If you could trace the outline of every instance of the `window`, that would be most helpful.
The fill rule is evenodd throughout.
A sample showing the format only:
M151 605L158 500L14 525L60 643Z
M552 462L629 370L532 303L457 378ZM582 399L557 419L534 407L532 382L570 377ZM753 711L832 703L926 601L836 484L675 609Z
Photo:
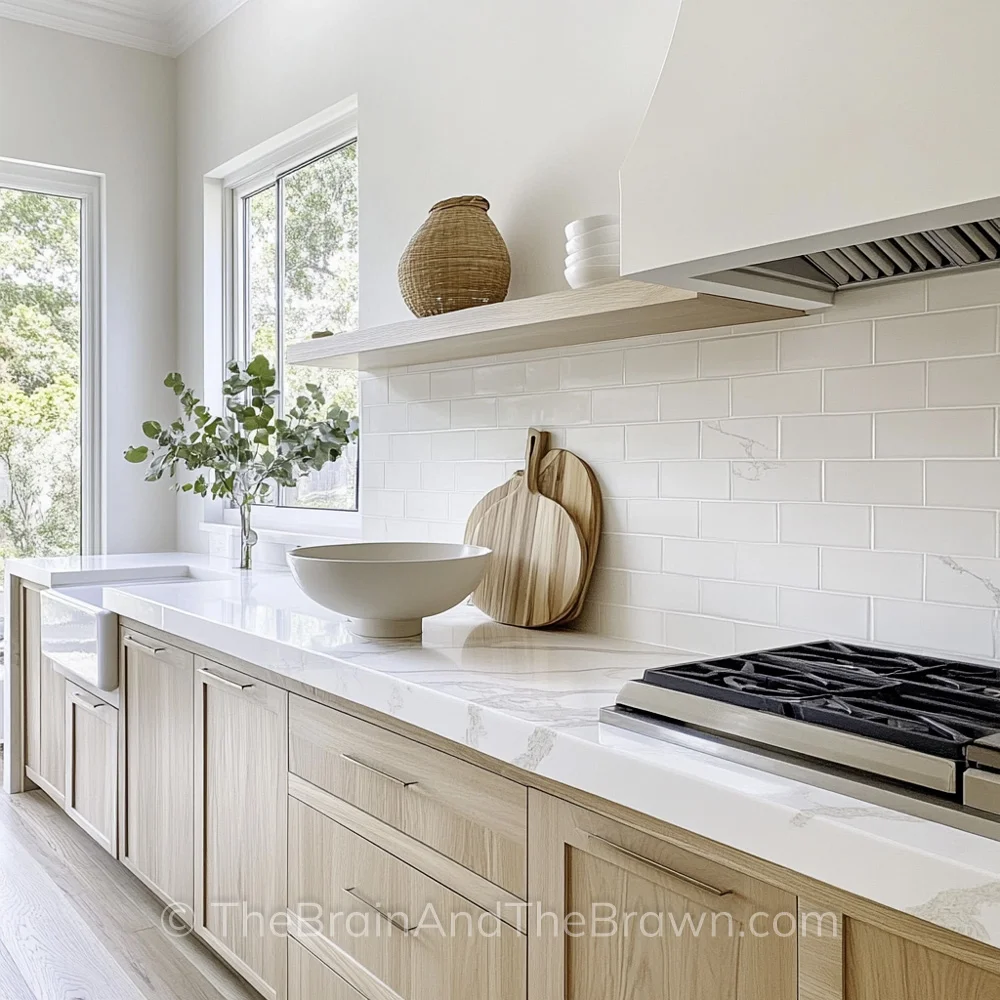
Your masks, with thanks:
M233 189L234 255L234 334L236 355L244 360L263 353L275 368L280 392L279 416L287 399L295 399L307 382L321 385L327 397L355 416L359 413L357 372L285 365L286 346L320 331L343 332L358 327L358 190L357 141L356 137L305 159L300 158L268 173L257 175ZM302 479L295 489L281 489L273 500L278 506L353 511L358 507L358 444L353 444L337 462Z
M94 176L0 159L0 569L4 558L57 555L100 551L100 394L98 380L100 303L98 207L100 180Z

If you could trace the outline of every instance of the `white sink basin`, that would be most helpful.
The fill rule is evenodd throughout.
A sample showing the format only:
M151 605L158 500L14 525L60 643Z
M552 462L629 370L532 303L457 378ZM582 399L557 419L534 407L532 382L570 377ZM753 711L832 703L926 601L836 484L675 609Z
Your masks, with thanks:
M41 652L64 674L82 679L101 690L112 691L118 687L118 615L102 608L102 586L81 586L43 590L40 595L41 623Z
M422 618L440 613L454 606L474 590L485 573L491 550L484 547L447 543L399 542L370 542L298 548L288 553L287 558L294 579L307 596L324 607L350 617L352 631L361 636L377 638L401 638L422 634Z

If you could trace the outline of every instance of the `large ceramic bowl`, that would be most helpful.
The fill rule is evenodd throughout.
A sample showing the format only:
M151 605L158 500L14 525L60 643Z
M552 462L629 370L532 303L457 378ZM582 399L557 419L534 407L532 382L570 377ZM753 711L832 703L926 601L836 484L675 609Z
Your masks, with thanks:
M491 550L483 547L459 544L423 542L367 542L298 548L288 553L287 558L294 579L307 596L321 605L351 618L351 630L361 636L379 638L399 638L418 635L422 632L422 618L440 613L457 604L475 589L485 573Z

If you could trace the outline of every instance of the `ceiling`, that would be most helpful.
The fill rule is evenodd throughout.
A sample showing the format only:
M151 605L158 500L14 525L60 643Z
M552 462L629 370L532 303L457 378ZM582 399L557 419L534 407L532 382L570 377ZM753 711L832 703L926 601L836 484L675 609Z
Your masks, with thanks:
M247 0L0 0L0 16L167 55L177 55L243 4Z

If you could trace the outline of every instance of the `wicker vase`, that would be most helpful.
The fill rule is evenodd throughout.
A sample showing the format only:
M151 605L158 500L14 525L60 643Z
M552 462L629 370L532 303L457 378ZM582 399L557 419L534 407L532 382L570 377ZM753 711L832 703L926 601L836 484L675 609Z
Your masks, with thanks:
M409 242L399 262L398 277L404 302L415 315L421 317L502 301L507 294L510 278L510 259L505 243L488 214L489 202L481 196L463 196L440 201L432 207L428 217Z

